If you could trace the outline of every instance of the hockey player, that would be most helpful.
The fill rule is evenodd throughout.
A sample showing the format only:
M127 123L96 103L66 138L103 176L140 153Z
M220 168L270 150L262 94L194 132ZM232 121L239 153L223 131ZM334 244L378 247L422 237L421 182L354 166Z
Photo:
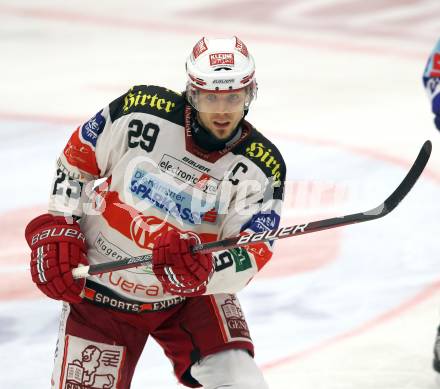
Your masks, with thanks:
M437 129L440 130L440 39L436 45L431 55L428 60L423 76L423 82L431 102L431 108L434 115L434 122Z
M178 380L188 387L251 389L268 388L253 359L254 349L246 321L235 293L243 288L272 256L272 244L265 243L207 254L192 254L190 248L197 242L213 241L240 234L277 228L279 224L285 172L284 161L277 148L243 118L257 92L254 60L241 40L235 37L224 39L202 39L196 44L186 62L187 84L185 93L180 94L158 86L136 86L112 102L74 132L58 160L49 203L49 212L32 220L24 233L31 250L31 278L42 292L51 298L64 301L52 379L52 388L94 387L129 388L136 365L149 335L158 342L171 362ZM152 265L89 277L86 282L72 279L71 270L81 264L95 264L153 252Z
M440 130L440 39L436 44L433 51L428 60L423 76L423 83L430 99L432 111L435 115L434 122L437 129ZM440 325L437 330L437 334L434 346L434 350L433 367L436 372L440 373Z

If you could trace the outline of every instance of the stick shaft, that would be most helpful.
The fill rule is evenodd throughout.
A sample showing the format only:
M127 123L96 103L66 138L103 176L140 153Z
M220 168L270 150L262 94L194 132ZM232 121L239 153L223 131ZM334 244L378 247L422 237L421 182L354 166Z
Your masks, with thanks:
M432 143L428 140L424 144L411 168L403 180L388 198L378 206L367 211L348 215L280 228L275 230L267 230L267 231L234 237L212 242L200 244L193 247L193 252L207 253L264 242L286 238L325 230L329 229L372 220L380 218L386 215L396 208L401 201L410 191L422 173L429 159L432 148ZM72 270L73 278L83 278L92 275L146 265L151 263L151 253L146 255L93 265L83 266Z

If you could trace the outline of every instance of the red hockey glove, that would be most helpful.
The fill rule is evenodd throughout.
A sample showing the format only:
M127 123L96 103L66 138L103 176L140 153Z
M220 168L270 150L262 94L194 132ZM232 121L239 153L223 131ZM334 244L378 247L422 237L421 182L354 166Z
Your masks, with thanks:
M156 276L160 281L165 291L175 295L188 296L188 297L202 295L206 290L206 286L213 272L213 259L211 254L202 254L196 253L192 254L190 250L194 243L190 239L180 236L174 229L157 237L154 243L152 262L153 264L153 270Z
M32 280L42 292L51 298L58 300L62 300L72 303L78 303L82 301L81 293L84 287L85 279L74 280L70 271L80 264L87 265L86 248L84 235L81 233L79 224L74 221L73 224L68 224L64 216L54 216L50 214L43 214L32 220L25 229L25 237L32 251L30 264Z

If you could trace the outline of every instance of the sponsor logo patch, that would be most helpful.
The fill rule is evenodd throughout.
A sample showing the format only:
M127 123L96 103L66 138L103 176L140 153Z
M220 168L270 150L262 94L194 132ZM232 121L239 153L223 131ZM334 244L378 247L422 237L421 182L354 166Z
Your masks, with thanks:
M208 173L210 170L210 169L194 161L186 156L185 155L182 159L185 163L193 167L197 170Z
M160 311L168 309L184 301L186 298L178 296L167 300L148 302L143 302L130 299L126 299L98 284L88 281L84 290L85 292L85 297L96 305L108 307L112 309L127 312L141 313L146 312ZM137 284L124 280L120 286L125 292L127 287L133 292L134 287L145 294L141 297L150 296L157 296L159 292L159 287L155 285L148 286ZM133 297L137 297L133 293Z
M154 241L159 235L168 231L172 229L171 225L156 217L152 216L138 215L132 221L130 225L130 234L132 239L139 247L147 249L152 250Z
M160 234L173 229L180 233L192 234L196 235L194 232L179 228L156 216L151 215L147 216L140 213L139 210L127 204L123 203L119 196L116 192L108 191L106 198L106 206L102 213L103 217L110 226L129 239L136 243L138 247L152 251L154 239ZM202 242L209 242L217 239L217 235L213 233L201 232L198 234Z
M125 356L125 348L122 346L110 345L91 341L68 335L65 339L65 353L63 363L64 369L61 376L61 383L60 387L66 389L82 389L86 388L103 389L116 388Z
M167 154L164 154L159 163L160 170L183 183L188 184L193 187L198 189L207 194L216 194L220 181L217 179L207 174L201 174L200 170L197 169Z
M105 118L101 115L103 110L101 110L92 118L82 126L81 130L81 134L82 138L85 142L90 143L94 147L96 147L96 143L99 136L102 132L105 126L106 122Z
M272 149L267 147L259 142L252 142L249 147L246 148L246 155L253 159L257 159L263 166L269 170L271 174L274 178L274 182L276 183L280 181L281 174L280 170L281 164L277 160L272 153Z
M165 213L170 215L180 221L190 224L201 224L203 213L192 210L192 197L185 193L179 192L166 183L140 169L136 169L131 179L130 190L133 195L142 200L146 201ZM202 183L201 179L196 181L197 184Z
M241 272L248 269L252 267L251 259L250 259L249 255L245 249L241 247L237 248L234 248L230 250L233 256L233 257L235 264L236 272Z
M258 270L260 270L270 259L272 255L271 251L266 243L262 242L263 243L255 243L246 247L246 251L252 254L254 258ZM273 242L268 242L271 243Z
M95 249L102 255L110 259L117 261L125 258L134 257L111 242L100 232L97 237L94 243ZM139 274L154 274L151 269L151 264L131 269L126 269L127 273L128 272Z
M262 213L260 212L252 217L251 221L244 227L250 229L256 232L261 232L278 228L280 221L280 216L272 209L270 213Z
M81 170L94 176L98 176L100 172L96 161L95 154L91 146L85 144L80 140L79 133L80 128L78 128L72 135L67 144L64 150L64 155L66 159L69 164L76 167Z
M226 335L229 341L235 341L241 339L248 341L250 340L250 332L239 302L234 294L224 294L220 295L213 295L219 308L220 312L226 332Z
M157 94L152 95L140 90L133 94L133 88L125 95L124 99L123 112L126 113L133 109L140 107L149 107L158 111L165 111L166 113L170 113L176 105L176 103L170 100L164 98Z

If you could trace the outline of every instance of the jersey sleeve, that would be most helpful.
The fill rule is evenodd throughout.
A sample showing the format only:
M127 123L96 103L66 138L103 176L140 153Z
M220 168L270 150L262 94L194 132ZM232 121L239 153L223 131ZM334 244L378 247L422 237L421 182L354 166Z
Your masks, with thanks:
M257 146L252 154L252 145L247 148L248 154L233 167L229 180L225 181L226 186L232 186L235 190L226 212L218 212L222 215L219 239L236 236L242 234L261 232L278 228L281 216L286 170L283 158L273 144L267 145L262 142L255 142ZM222 293L234 293L245 287L257 272L261 270L272 257L274 248L274 241L269 241L213 253L215 270L207 288L207 294ZM268 152L271 156L273 163L268 167L257 158L252 158L252 155L258 155L258 147ZM225 187L221 191L229 189Z
M56 170L52 184L49 202L49 212L69 216L80 217L93 206L93 186L96 180L110 176L114 165L122 156L126 150L127 145L124 141L125 131L121 128L125 125L123 116L116 121L112 120L112 111L120 105L121 97L97 113L74 131L57 161Z
M423 76L423 83L426 91L431 103L432 112L436 115L435 119L435 123L438 129L440 129L440 39L436 44L427 62Z

